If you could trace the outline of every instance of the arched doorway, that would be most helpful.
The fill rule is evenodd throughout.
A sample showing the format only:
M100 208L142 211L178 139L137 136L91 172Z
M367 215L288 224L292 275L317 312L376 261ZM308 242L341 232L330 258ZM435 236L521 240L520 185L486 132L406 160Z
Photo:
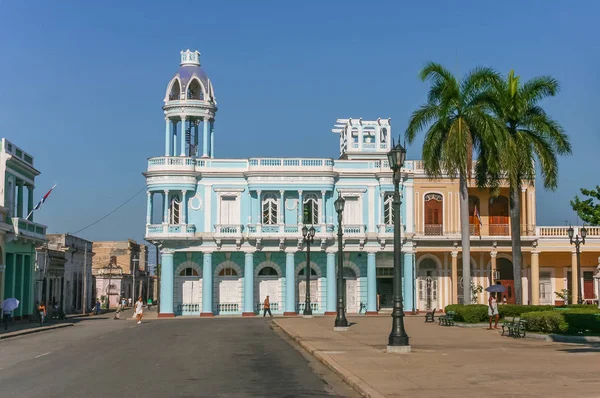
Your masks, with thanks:
M509 236L509 208L508 199L504 196L499 196L489 198L489 234L492 236Z
M175 315L199 315L202 308L202 278L197 265L186 264L182 267L179 267L175 277L174 293Z
M319 307L320 293L318 275L317 271L315 268L314 264L311 264L310 275L310 292L311 308L313 312L319 311ZM297 275L298 277L297 289L298 305L298 312L300 313L304 311L306 299L306 267L302 266Z
M443 234L443 198L441 194L435 193L429 193L424 196L424 207L425 211L424 216L425 218L424 223L425 229L424 231L425 235L430 235L439 236Z
M438 285L437 264L432 258L425 258L420 262L417 273L417 280L418 310L430 310L438 308Z
M226 262L218 266L215 271L216 275L215 280L215 300L214 298L215 312L218 314L224 314L239 313L242 306L242 288L241 269L234 262Z
M347 313L357 313L359 310L357 303L357 289L358 285L356 272L352 268L348 267L343 267L343 277L345 288L345 308Z
M513 264L509 259L505 258L498 258L496 261L496 268L499 273L499 282L506 288L505 292L501 294L501 301L505 298L507 303L512 304L516 304L516 298L514 288L514 275Z
M269 296L270 306L272 312L278 312L282 309L281 296L281 275L275 267L268 265L259 270L256 278L255 278L257 286L255 288L255 300L257 304L257 310L259 313L264 310L263 305L266 296Z

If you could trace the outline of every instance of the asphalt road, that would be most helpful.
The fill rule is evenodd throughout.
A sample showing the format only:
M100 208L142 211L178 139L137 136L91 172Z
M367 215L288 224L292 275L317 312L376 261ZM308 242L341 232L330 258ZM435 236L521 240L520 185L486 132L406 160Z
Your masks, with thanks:
M4 398L13 397L145 397L298 397L359 396L353 390L316 360L304 353L280 333L270 327L270 321L262 318L252 319L196 319L150 320L138 325L133 321L95 317L78 322L72 327L0 341L0 396Z

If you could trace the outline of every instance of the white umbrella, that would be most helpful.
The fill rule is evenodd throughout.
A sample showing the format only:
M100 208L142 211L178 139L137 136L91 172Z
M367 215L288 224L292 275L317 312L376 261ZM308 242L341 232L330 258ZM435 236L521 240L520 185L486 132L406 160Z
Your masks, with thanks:
M14 311L19 305L19 300L15 298L8 298L3 301L2 306L3 311L10 312L10 311Z

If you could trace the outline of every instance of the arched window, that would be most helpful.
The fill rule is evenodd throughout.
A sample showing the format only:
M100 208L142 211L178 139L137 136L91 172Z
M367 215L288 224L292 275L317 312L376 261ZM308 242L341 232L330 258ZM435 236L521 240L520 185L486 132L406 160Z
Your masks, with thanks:
M394 223L393 206L393 194L387 192L384 196L384 224L387 225L393 225Z
M191 83L189 84L186 97L187 99L200 100L204 100L204 93L202 87L198 81L197 79L193 79Z
M219 273L219 276L236 276L238 275L235 269L234 269L230 267L225 267L227 268L223 268Z
M180 224L180 211L181 203L180 199L178 195L176 195L171 198L170 207L170 220L170 224Z
M302 267L299 272L298 275L299 276L304 276L305 274L306 267ZM317 276L317 274L315 270L311 267L310 275L313 276Z
M443 231L443 199L442 195L435 193L430 193L424 196L425 208L425 235L442 235Z
M179 100L180 98L181 87L180 86L179 81L177 78L174 83L172 85L169 95L169 100Z
M352 268L348 267L344 267L343 270L343 277L346 278L356 278L356 274L354 270Z
M363 128L363 143L367 144L370 143L375 143L375 132L374 128L370 127L365 127L367 128Z
M193 268L189 267L184 269L180 272L179 276L199 276L198 272Z
M352 142L354 143L358 143L359 141L358 133L358 129L354 128L353 128L351 132Z
M497 236L509 236L509 208L508 199L504 196L499 196L497 197L491 197L489 201L489 234Z
M387 143L387 138L388 140L387 133L387 129L385 128L381 128L380 131L380 142L383 143Z
M263 224L273 225L278 223L278 200L276 195L272 193L269 193L264 195L262 203L262 220Z
M313 193L308 193L303 201L303 224L318 224L319 222L318 212L319 208L318 199L317 195Z
M278 274L276 270L272 267L265 267L261 269L258 274L260 276L278 276Z

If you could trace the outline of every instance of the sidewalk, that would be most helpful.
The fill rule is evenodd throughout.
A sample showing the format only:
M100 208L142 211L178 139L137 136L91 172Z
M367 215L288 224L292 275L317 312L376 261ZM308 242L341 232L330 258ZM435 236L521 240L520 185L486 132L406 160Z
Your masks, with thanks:
M425 324L423 317L405 317L405 324L412 348L411 354L390 354L386 352L387 338L391 329L391 317L348 317L353 324L348 332L333 332L334 317L316 317L311 319L299 318L277 318L272 321L304 348L341 376L352 386L366 396L375 397L413 396L418 397L463 397L467 395L542 397L575 396L582 397L597 397L600 390L600 380L597 375L600 346L592 344L586 345L563 344L527 339L517 339L500 336L499 332L476 328L442 327L431 323Z

